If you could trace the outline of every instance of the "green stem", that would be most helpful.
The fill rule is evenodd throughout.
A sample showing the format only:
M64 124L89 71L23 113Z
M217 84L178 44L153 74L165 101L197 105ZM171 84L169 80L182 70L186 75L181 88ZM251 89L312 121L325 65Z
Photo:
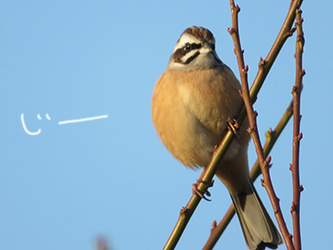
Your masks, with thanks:
M266 141L263 147L265 157L267 157L282 132L293 114L293 110L292 108L293 102L291 102L279 121L274 130L269 130L266 134ZM232 203L229 208L220 222L217 226L212 229L209 238L203 248L203 250L208 250L213 248L218 240L225 230L235 214L234 207ZM250 177L253 183L261 173L259 162L258 159L254 164L250 172Z
M291 35L290 29L295 17L295 11L301 4L303 0L292 0L290 9L284 23L276 40L266 58L266 59L261 62L258 73L251 88L250 92L251 100L255 100L258 93L264 81L279 52L287 38ZM228 131L224 137L221 143L215 151L209 165L204 170L205 172L201 182L198 186L198 190L202 193L206 193L209 186L204 183L211 183L213 177L222 159L235 136L232 131ZM196 195L193 195L185 208L182 210L178 220L170 236L163 249L165 250L174 249L178 242L185 228L195 209L200 202L201 198ZM246 111L243 105L238 118L238 124L241 124L246 115Z

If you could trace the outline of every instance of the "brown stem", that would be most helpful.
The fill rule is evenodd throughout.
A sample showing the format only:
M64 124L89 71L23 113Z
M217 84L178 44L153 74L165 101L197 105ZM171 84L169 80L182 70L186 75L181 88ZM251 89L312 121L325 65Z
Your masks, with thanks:
M302 79L305 73L302 67L302 58L304 43L304 36L302 26L303 20L301 16L302 11L298 9L296 13L296 24L295 24L297 32L296 47L295 60L296 58L296 75L295 84L292 89L293 99L293 110L294 114L293 125L293 140L292 161L291 168L292 172L293 194L293 200L292 204L291 209L293 224L294 244L296 250L301 250L300 220L300 194L303 188L300 184L299 169L299 160L300 140L302 136L300 132L300 95L302 87Z
M266 134L266 141L263 148L265 157L267 157L280 135L289 121L293 113L292 102L291 102L285 112L282 116L279 122L273 130L270 129ZM220 237L232 219L235 214L234 207L232 203L231 205L222 219L219 224L212 229L209 237L202 250L208 250L213 248ZM250 172L250 177L253 183L261 173L259 164L258 159L254 164Z
M213 154L212 158L208 167L204 169L204 171L202 175L202 179L197 186L198 190L203 194L207 192L208 187L209 187L213 177L215 174L217 168L235 136L235 134L231 132L227 132L219 146L215 150ZM188 203L185 207L181 209L180 215L178 220L170 236L163 249L166 250L170 250L175 248L186 226L199 203L201 199L197 194L193 194Z
M263 83L263 82L276 58L278 53L282 47L288 36L290 36L290 28L295 17L295 11L291 10L298 8L301 4L302 0L292 0L291 6L282 28L266 59L262 60L261 67L259 67L259 71L250 91L251 100L255 99ZM208 189L209 185L203 183L210 183L214 175L219 164L222 159L235 136L233 132L228 131L219 146L215 151L203 178L203 182L198 185L198 188L201 193L205 193ZM196 195L193 195L187 205L186 208L182 209L181 213L175 227L163 249L174 249L178 242L188 222L201 198ZM242 108L237 119L239 124L243 121L246 115L246 110Z
M253 103L268 73L280 51L288 37L290 37L294 31L291 27L292 27L294 20L295 20L296 10L299 9L303 1L304 0L291 0L289 10L283 24L277 37L268 54L265 59L260 59L258 72L251 87L250 94Z
M228 30L232 36L235 47L235 52L237 59L240 76L241 80L242 90L242 96L244 103L249 122L249 127L248 131L250 134L254 143L260 167L263 177L262 184L265 188L268 194L274 210L275 214L277 220L284 239L289 250L290 249L294 249L293 243L286 225L280 206L279 200L274 190L270 175L268 166L270 162L271 158L269 157L265 159L263 150L259 136L258 131L256 119L257 115L253 108L249 90L247 76L248 66L245 66L243 55L243 51L241 47L238 30L238 19L239 7L235 5L233 0L230 0L231 9L232 17L232 28Z

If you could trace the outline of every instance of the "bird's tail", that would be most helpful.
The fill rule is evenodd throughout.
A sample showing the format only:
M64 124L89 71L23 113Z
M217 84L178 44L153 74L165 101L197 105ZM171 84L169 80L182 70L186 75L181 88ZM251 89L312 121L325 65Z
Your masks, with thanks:
M234 204L246 241L249 250L258 250L265 249L265 247L276 249L278 245L282 243L282 239L272 220L268 214L264 206L252 185L253 192L247 194L231 195Z

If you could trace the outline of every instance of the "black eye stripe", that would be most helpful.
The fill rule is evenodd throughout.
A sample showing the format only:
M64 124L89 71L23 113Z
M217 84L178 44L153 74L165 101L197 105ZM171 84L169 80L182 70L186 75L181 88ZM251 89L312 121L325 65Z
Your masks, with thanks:
M178 49L175 53L177 53L179 55L183 56L187 54L189 52L195 49L198 49L202 47L202 46L199 42L199 44L194 43L190 44L191 43L186 43L183 47Z
M186 53L192 50L201 48L202 46L199 42L199 44L194 43L190 44L191 43L186 43L183 48L184 51L186 51Z
M181 58L191 51L195 49L198 49L202 47L202 46L199 42L198 44L194 43L190 44L191 43L186 43L184 46L178 49L174 52L172 57L175 62L181 62ZM192 59L193 61L193 58Z
M196 53L187 59L183 64L188 64L197 57L200 53L201 52L196 52Z

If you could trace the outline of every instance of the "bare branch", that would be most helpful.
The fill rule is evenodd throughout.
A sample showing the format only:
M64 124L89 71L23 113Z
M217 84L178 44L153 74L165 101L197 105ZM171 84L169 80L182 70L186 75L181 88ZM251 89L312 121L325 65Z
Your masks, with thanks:
M302 137L302 133L300 133L300 97L302 86L302 79L305 73L302 67L302 58L304 43L304 38L302 26L303 20L301 16L302 11L298 9L296 13L296 22L295 24L297 32L296 45L296 51L295 55L296 63L296 77L295 84L292 89L293 101L293 110L294 114L293 125L293 149L291 169L292 171L293 193L293 200L291 210L293 221L293 227L294 241L295 249L300 250L301 248L300 221L300 194L303 188L300 184L299 169L299 157L300 141Z
M223 157L226 153L231 143L235 136L233 132L227 132L219 146L215 150L212 157L211 161L207 168L204 169L202 175L201 173L202 180L197 187L202 194L206 193L209 187L213 177ZM184 230L192 215L199 203L202 198L197 195L198 194L193 194L188 203L185 207L181 209L180 215L178 220L168 240L163 249L165 250L174 249L176 246Z
M265 157L267 157L280 135L289 121L293 113L292 102L291 102L279 121L274 130L269 130L266 134L266 141L263 147ZM215 226L211 229L211 233L205 245L204 244L203 250L208 250L213 248L220 237L232 219L235 214L234 206L232 203L231 205L222 219L219 224ZM261 173L260 167L258 159L254 164L250 172L250 177L253 183Z
M259 65L259 70L250 91L250 96L252 101L255 99L267 75L286 39L292 34L291 26L295 18L295 10L299 8L303 0L292 0L289 11L278 36L265 60L262 60ZM222 159L235 136L233 132L228 131L219 146L215 150L210 163L204 171L202 181L198 185L198 190L202 193L206 193L210 183ZM201 199L198 195L193 195L185 208L182 209L178 220L175 227L163 249L174 249L178 242L188 222ZM243 105L238 117L238 124L241 124L246 115L246 111ZM246 72L247 68L243 67Z
M237 59L241 80L242 90L242 95L248 118L249 122L249 126L248 131L251 136L254 143L259 163L263 177L262 184L265 188L268 194L274 210L275 215L277 220L284 239L288 248L289 249L293 249L293 243L286 225L280 206L279 200L274 190L270 175L268 166L270 165L271 157L265 158L263 150L259 136L258 131L256 119L257 115L253 108L249 90L247 76L248 66L245 66L243 55L243 51L241 47L238 31L238 19L239 7L235 5L233 0L230 0L231 9L232 17L232 28L228 30L232 36L235 47L235 52Z

